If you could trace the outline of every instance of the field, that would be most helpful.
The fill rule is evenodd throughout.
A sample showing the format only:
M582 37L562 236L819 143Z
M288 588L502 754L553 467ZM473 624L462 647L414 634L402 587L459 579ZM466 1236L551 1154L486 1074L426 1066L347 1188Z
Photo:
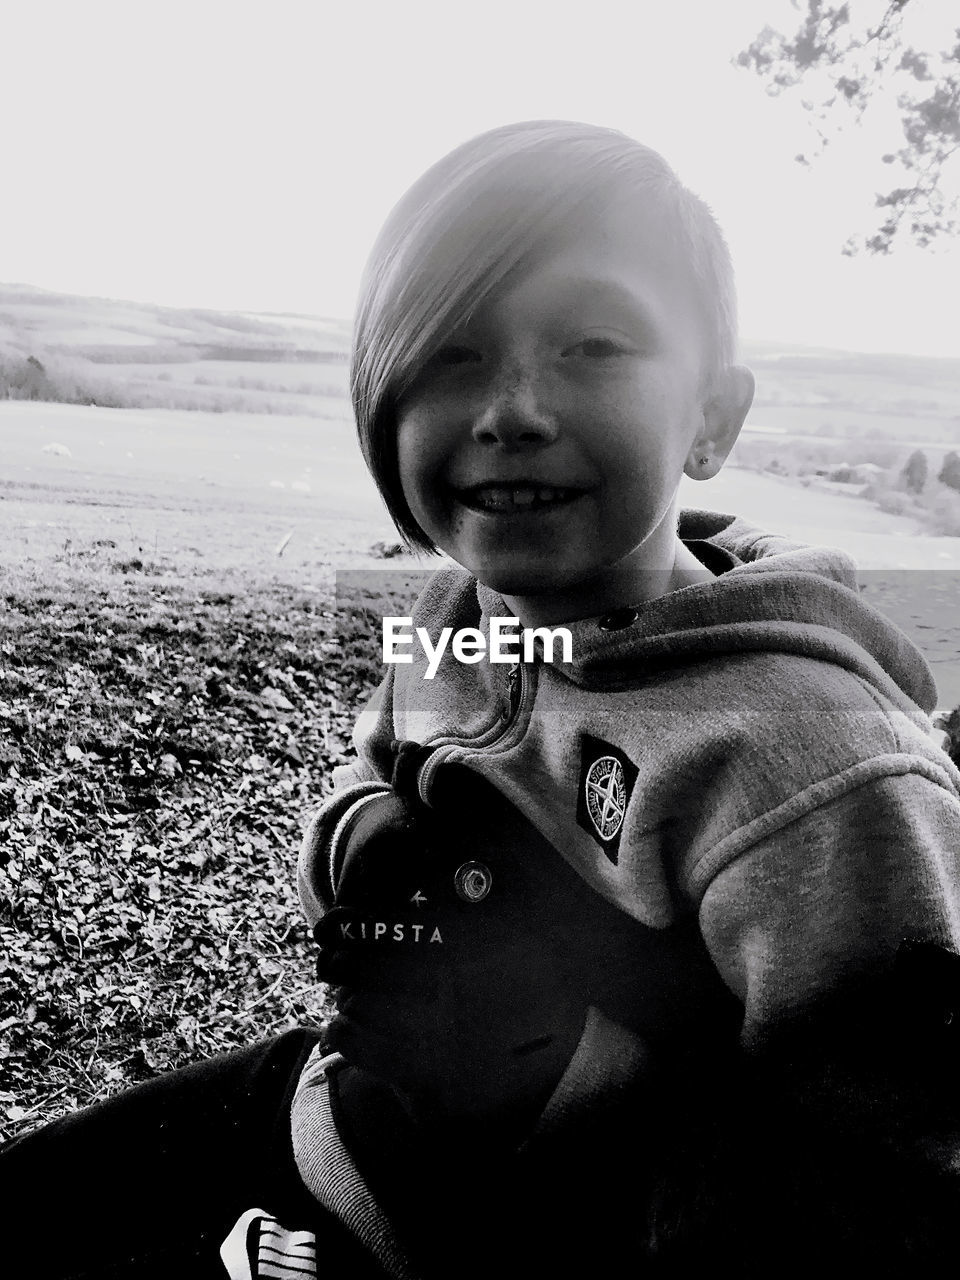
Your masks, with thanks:
M373 586L389 568L398 612L423 567L410 557L384 557L396 538L359 458L344 396L343 333L330 322L293 321L316 359L219 359L231 321L249 323L258 343L275 340L276 318L186 317L180 329L135 307L122 326L114 304L70 318L36 301L15 327L21 357L40 332L62 339L61 358L112 371L110 384L168 396L171 403L135 408L0 399L0 946L0 1138L181 1063L326 1013L292 887L296 851L309 811L328 790L331 766L347 757L351 724L380 673L377 599L336 599L335 572L367 568ZM863 565L866 598L897 621L930 659L945 709L960 705L960 538L932 536L914 516L887 514L859 498L733 467L705 485L684 482L684 504L737 512L800 540L843 546ZM951 422L942 387L924 429L933 442ZM171 353L171 331L183 359L119 362L118 349ZM206 411L185 405L196 390L223 399ZM280 397L288 412L258 412L258 397Z
M960 440L960 360L778 347L775 343L744 343L744 358L757 375L757 391L753 419L808 434L823 434L838 437L877 439L955 446Z
M0 1041L0 1132L5 1136L182 1062L324 1014L292 885L296 854L305 819L326 791L332 766L343 759L356 711L379 675L377 617L355 613L352 633L334 617L334 570L385 563L369 547L392 534L373 492L358 496L321 426L291 418L134 411L0 402L0 598ZM289 487L311 465L315 476L310 492ZM68 446L71 457L41 452L50 439ZM257 468L258 450L275 459Z

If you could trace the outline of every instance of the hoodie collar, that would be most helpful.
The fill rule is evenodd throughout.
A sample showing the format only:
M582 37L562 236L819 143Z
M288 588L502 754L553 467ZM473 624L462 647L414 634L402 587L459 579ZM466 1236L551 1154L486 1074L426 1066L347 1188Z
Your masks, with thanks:
M861 599L854 560L841 550L804 544L764 531L738 516L699 510L683 510L679 520L679 536L708 567L728 566L711 581L696 583L646 602L624 601L622 610L565 624L572 636L573 663L553 664L577 685L606 687L642 666L650 668L737 652L778 651L842 665L871 684L921 726L936 703L936 688L929 666L913 642L888 619ZM509 613L501 596L478 582L477 597L485 624L490 617Z

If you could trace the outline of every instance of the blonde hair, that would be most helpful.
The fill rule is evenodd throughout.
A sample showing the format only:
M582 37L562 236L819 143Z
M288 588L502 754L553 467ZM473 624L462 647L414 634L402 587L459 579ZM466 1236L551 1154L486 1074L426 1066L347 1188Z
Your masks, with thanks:
M436 550L410 513L400 485L396 443L396 404L438 346L511 273L533 254L569 230L572 217L631 199L656 218L667 248L687 276L704 339L704 379L709 381L734 360L736 344L736 303L731 259L718 224L707 205L685 187L658 153L615 130L576 122L532 121L500 127L468 140L430 167L393 208L375 243L365 269L355 324L351 368L351 391L361 449L396 526L409 545Z

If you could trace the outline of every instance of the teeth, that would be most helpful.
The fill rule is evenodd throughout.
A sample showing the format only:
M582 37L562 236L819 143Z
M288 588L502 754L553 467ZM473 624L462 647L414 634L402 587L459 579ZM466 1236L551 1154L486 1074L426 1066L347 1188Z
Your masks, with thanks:
M520 507L524 508L563 501L570 495L568 490L556 487L546 487L520 486L516 487L498 486L483 486L473 491L473 501L484 509L496 511L505 511Z
M491 488L478 491L476 499L483 508L491 510L507 510L513 506L512 491L508 489Z

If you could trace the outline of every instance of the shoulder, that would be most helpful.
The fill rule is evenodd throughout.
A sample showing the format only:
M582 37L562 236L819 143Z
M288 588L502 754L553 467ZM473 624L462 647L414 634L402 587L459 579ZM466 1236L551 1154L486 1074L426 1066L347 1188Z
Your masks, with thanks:
M761 651L734 655L711 666L706 683L712 685L709 716L717 728L755 756L759 752L798 771L820 776L841 770L861 760L891 753L937 754L939 750L931 734L931 722L922 710L904 698L896 703L866 677L837 663L802 654Z
M911 807L937 795L952 809L960 802L960 774L932 735L924 730L922 712L913 717L884 698L868 681L836 665L795 655L759 654L741 655L724 667L722 696L713 698L698 725L689 751L697 760L704 817L689 843L685 860L711 866L727 862L755 842L817 813L824 815L846 797L868 806L871 793L890 782L911 799Z

